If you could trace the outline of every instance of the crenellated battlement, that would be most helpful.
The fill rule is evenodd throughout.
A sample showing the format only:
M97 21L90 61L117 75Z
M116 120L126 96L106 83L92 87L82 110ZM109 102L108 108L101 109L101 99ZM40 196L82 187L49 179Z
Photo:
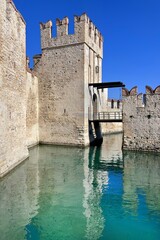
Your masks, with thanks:
M64 36L64 35L68 35L68 29L69 21L68 17L66 17L61 20L57 18L56 20L57 32L57 37Z
M101 34L96 27L85 13L80 16L74 16L74 34L69 34L68 31L69 21L68 17L65 17L61 20L57 18L56 21L56 29L57 35L56 37L52 37L52 21L49 21L45 23L40 23L41 35L41 44L42 50L47 48L51 48L62 47L68 45L78 44L85 43L91 48L95 50L96 53L97 51L99 55L102 56L103 46L103 38Z
M154 108L155 103L160 99L160 86L158 86L153 90L150 86L146 86L145 89L145 94L141 93L138 93L137 85L130 90L130 92L127 88L123 88L122 91L123 101L125 105L127 103L131 108L142 107L146 107L146 109L149 105L149 108L152 104L153 108Z
M139 93L138 95L138 89L136 85L135 87L133 87L130 91L126 88L122 88L122 96L125 97L132 96L136 96L143 95L143 93ZM146 94L151 95L156 95L158 94L159 96L160 92L160 85L158 86L153 90L152 87L148 86L145 87L145 96Z
M159 132L160 120L160 86L158 86L153 90L150 86L146 86L145 94L142 93L138 94L137 91L137 87L132 88L130 91L127 89L123 89L122 93L123 95L123 117L124 139L124 143L123 148L126 149L136 150L155 151L160 151L160 136Z
M126 88L122 88L122 96L124 97L137 95L137 86L133 87L130 91Z
M158 86L153 90L150 86L146 86L146 94L160 94L160 85Z

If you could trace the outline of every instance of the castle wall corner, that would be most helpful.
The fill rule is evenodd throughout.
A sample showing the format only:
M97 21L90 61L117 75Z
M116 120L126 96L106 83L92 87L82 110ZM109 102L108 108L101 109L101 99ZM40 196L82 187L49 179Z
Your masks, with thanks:
M31 73L27 71L27 86L26 90L27 98L26 120L26 136L27 146L30 147L31 147L38 144L39 142L39 115L38 96L38 79L36 76Z

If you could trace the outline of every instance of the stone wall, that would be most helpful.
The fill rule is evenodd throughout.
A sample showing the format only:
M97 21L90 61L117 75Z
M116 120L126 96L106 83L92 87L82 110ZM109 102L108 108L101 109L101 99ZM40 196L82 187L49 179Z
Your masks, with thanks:
M75 16L74 21L74 25L75 34L68 34L68 17L61 20L57 19L56 23L57 27L57 37L53 39L51 30L52 22L50 21L45 24L41 23L41 38L42 54L34 56L34 71L31 71L26 64L26 26L23 18L16 8L11 0L1 0L0 30L0 117L1 124L0 133L0 177L4 175L21 162L28 157L28 148L36 144L41 143L73 145L85 146L89 144L89 131L88 126L89 118L89 114L93 114L95 94L97 98L97 110L102 111L105 94L100 90L94 89L92 86L89 90L89 83L101 83L102 77L103 39L101 34L93 24L86 14L79 17Z
M39 143L39 120L38 101L38 78L34 75L31 72L27 71L27 106L26 119L27 139L26 137L27 142L27 146L30 147Z
M26 46L25 23L22 17L16 9L12 1L5 0L1 0L0 29L0 97L0 120L1 124L0 131L0 176L2 176L23 160L28 157L28 152L26 142Z
M38 55L34 57L34 71L37 75L39 79L39 134L41 143L72 145L79 145L83 146L89 144L88 127L88 111L91 101L88 89L88 82L99 82L101 79L102 53L102 36L96 29L87 16L84 13L82 16L74 18L75 24L75 34L68 34L68 17L61 20L57 19L57 37L53 39L51 30L52 24L51 20L45 24L41 23L41 39L42 55ZM96 75L96 68L98 72Z
M123 126L122 122L109 122L107 123L101 123L102 133L104 135L114 133L122 133L123 131Z
M146 94L137 94L137 88L135 87L130 91L123 89L123 118L124 134L124 138L123 149L131 149L149 151L160 151L160 87L158 87L154 90L151 89L153 88L146 86Z
M107 108L114 109L121 109L122 111L122 100L112 99L107 99Z
M113 133L122 133L123 131L123 126L122 122L110 122L104 123L106 122L102 123L101 122L101 126L103 135ZM117 100L114 100L115 106L114 104L114 108L110 108L112 107L110 103L111 103L111 101L107 101L106 108L105 106L104 112L114 113L117 118L120 116L118 115L122 113L122 102L120 99L120 108L117 108Z

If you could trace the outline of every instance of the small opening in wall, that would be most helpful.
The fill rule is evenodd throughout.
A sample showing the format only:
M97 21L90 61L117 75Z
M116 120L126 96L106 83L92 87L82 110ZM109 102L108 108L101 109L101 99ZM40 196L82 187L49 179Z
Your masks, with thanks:
M133 115L131 115L130 118L133 118Z
M114 100L112 98L111 103L111 107L113 110L114 106Z
M155 102L155 108L157 104Z
M89 35L91 38L91 32L92 28L90 26L89 28Z
M150 119L151 117L151 115L147 115L147 118Z
M120 101L118 99L117 103L117 107L119 110L120 106Z
M143 105L146 106L146 94L143 94Z

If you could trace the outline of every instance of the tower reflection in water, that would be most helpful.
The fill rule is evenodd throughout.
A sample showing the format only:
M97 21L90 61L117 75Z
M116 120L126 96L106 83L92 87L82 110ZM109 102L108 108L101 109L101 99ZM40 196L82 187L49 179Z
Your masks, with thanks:
M160 233L160 154L152 153L147 153L130 151L126 151L122 153L121 148L122 140L121 135L112 135L105 137L105 142L102 146L102 148L90 148L89 152L84 161L84 169L85 177L83 183L85 190L83 205L85 209L85 214L87 221L86 239L133 239L158 240Z
M104 210L102 206L102 201L103 195L106 190L109 186L109 171L113 170L121 169L122 171L123 166L122 153L121 149L122 143L122 135L120 134L115 135L110 135L105 137L103 145L100 147L90 147L89 151L88 156L86 155L84 162L84 177L83 183L85 191L83 205L85 209L84 213L86 217L87 221L86 232L86 239L99 239L103 234L105 227L106 221L104 213Z
M34 148L30 151L30 159L24 163L0 181L0 224L1 240L7 240L14 239L18 240L27 239L37 240L68 239L72 240L93 239L132 239L159 240L160 232L160 155L152 153L124 152L123 155L121 150L122 140L122 134L105 136L103 145L99 148L88 148L84 149L64 147L42 146Z

